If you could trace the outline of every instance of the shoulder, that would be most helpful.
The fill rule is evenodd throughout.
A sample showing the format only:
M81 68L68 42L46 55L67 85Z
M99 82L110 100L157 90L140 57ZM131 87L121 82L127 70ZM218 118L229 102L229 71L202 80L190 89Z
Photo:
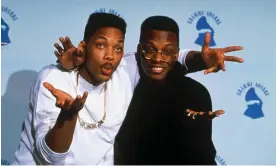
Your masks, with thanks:
M139 75L137 63L135 54L136 54L135 52L132 52L125 54L123 58L122 59L120 66L117 68L122 70L126 73L132 84L133 90L136 85L136 84L139 79Z
M212 103L210 94L208 90L204 85L193 79L188 77L185 77L185 81L186 83L182 86L186 86L186 95L188 103L189 104L191 109L197 109L195 110L201 111L205 110L206 111L205 109L210 110L212 109Z
M66 72L61 70L58 65L51 64L44 67L40 70L36 79L33 85L32 89L32 93L37 94L38 92L39 94L41 90L45 89L43 85L44 82L47 82L51 84L56 88L64 91L68 91L72 88L73 78L72 76L75 75L75 71L71 72L72 73Z
M72 73L66 72L61 70L58 65L51 64L44 67L40 70L38 74L37 81L50 81L50 83L67 82L70 77L75 71L70 72Z
M135 54L137 53L133 52L131 52L124 54L124 55L122 59L122 63L120 64L124 65L133 66L137 66L137 64Z
M189 77L185 76L185 80L186 84L184 84L188 86L187 90L188 89L191 92L198 94L198 93L201 94L209 95L209 91L208 90L204 85L197 81Z

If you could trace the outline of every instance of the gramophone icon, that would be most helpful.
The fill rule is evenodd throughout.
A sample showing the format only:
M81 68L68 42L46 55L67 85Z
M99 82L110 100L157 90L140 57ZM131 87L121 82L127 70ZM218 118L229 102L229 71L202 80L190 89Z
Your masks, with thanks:
M255 89L254 88L250 88L247 92L245 96L245 100L247 103L247 108L245 112L244 111L244 115L253 119L256 119L264 117L264 112L263 114L262 107L263 103L261 99L260 99L256 93Z
M6 45L11 43L9 36L9 31L10 29L7 23L5 22L3 18L1 18L1 46Z
M216 44L214 40L214 31L212 27L211 27L207 21L206 17L204 16L203 16L197 21L196 28L199 31L198 36L194 43L199 45L202 46L203 46L204 42L204 40L206 32L210 32L211 37L210 44L209 46L212 47L212 46L216 46Z

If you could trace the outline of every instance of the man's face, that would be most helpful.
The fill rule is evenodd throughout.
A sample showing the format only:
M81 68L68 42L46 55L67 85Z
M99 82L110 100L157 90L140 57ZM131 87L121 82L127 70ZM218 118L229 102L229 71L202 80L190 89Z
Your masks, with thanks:
M138 52L140 55L141 62L142 68L146 75L152 79L155 80L161 80L165 79L168 74L171 70L174 64L178 57L178 47L177 36L175 33L167 31L151 30L149 30L146 34L145 39L138 47Z
M124 43L124 35L119 29L115 28L107 27L109 28L102 28L96 31L96 32L90 40L86 45L86 60L85 64L90 76L96 83L100 83L108 81L111 77L113 73L117 68L123 56L124 52L123 53Z

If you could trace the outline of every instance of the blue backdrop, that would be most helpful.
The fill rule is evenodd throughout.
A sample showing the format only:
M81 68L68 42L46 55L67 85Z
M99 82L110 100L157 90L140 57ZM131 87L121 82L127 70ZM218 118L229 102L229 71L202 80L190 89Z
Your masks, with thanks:
M181 28L180 41L181 48L188 48L200 50L202 42L202 35L208 30L213 36L211 45L215 47L222 47L232 45L244 45L244 51L230 54L245 58L244 64L227 63L227 71L206 76L201 72L189 75L204 84L209 90L212 97L214 109L224 109L227 113L213 122L213 140L218 152L217 159L219 165L242 164L276 164L276 127L275 123L276 115L275 99L276 67L276 36L274 31L276 26L276 1L248 0L233 0L229 1L211 0L206 1L202 0L178 0L173 1L165 0L141 0L137 1L125 0L49 0L45 1L31 0L20 1L16 0L2 0L1 33L2 79L1 83L2 93L1 122L1 158L5 161L10 161L19 143L21 127L27 111L29 89L38 71L44 66L51 63L55 63L56 59L53 53L54 49L53 45L60 36L70 36L75 45L82 39L85 25L90 13L102 10L119 14L127 21L128 25L125 47L126 52L135 51L138 40L140 25L145 18L154 15L166 15L175 19Z

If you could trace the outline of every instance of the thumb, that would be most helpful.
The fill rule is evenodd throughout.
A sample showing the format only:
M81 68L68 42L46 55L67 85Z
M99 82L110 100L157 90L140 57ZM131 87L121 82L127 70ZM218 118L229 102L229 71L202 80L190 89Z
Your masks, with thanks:
M74 58L74 62L76 67L82 65L84 63L85 59L85 48L84 50L85 42L83 41L82 40L79 44L77 49L76 50L76 56Z
M86 43L82 40L78 45L77 50L79 50L79 52L84 52L85 44Z
M202 47L202 49L206 49L209 48L210 40L211 37L209 32L206 32L205 34L204 43Z
M218 110L213 113L217 115L215 116L219 116L225 113L223 110Z

